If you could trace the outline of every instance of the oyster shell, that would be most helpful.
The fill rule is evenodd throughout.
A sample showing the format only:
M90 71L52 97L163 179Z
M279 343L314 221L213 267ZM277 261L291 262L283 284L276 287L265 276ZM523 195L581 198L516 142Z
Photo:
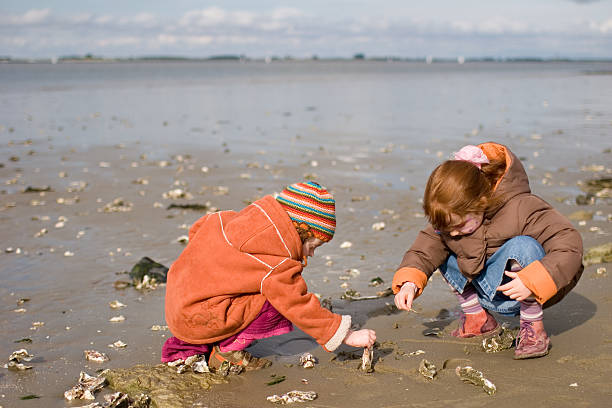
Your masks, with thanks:
M197 373L208 373L210 372L209 368L207 364L205 355L201 354L189 356L186 360L179 359L172 362L168 362L167 365L171 367L177 367L177 373L180 374L190 371Z
M496 392L496 386L489 380L484 377L483 373L475 369L470 366L463 366L465 367L458 366L456 369L456 373L464 382L468 382L475 385L482 386L484 390L487 394L492 395Z
M126 305L117 300L113 300L115 301L109 302L109 306L113 309L117 309L121 308L126 307Z
M511 330L504 324L500 333L492 337L483 339L482 344L483 350L487 353L496 353L508 349L512 348L516 337L516 330Z
M20 349L13 352L9 357L8 363L4 365L4 368L11 369L20 370L24 370L31 369L33 366L28 366L21 363L22 360L28 362L32 360L34 356L28 353L27 349Z
M304 369L313 368L317 362L317 359L310 353L303 353L299 358L299 363Z
M437 368L434 364L429 361L425 359L422 359L419 365L419 373L428 379L433 380L437 373Z
M116 349L128 347L126 346L128 345L120 340L118 340L112 344L107 345L111 348L116 348Z
M106 383L106 379L103 377L95 377L91 376L84 372L81 372L79 378L78 383L72 388L64 393L64 397L68 400L81 399L86 399L91 400L95 399L94 393L104 387Z
M281 395L276 395L268 396L267 400L273 403L286 404L298 402L302 402L311 401L317 398L317 393L314 391L304 391L294 390Z
M369 373L374 371L372 366L373 360L373 348L371 347L367 347L365 348L364 348L360 370Z
M90 361L98 362L102 363L110 360L109 358L106 354L93 350L84 350L84 354L86 359Z
M151 398L148 396L142 393L133 398L126 394L119 392L103 396L107 402L102 406L105 408L121 408L125 407L130 408L148 408L151 403Z

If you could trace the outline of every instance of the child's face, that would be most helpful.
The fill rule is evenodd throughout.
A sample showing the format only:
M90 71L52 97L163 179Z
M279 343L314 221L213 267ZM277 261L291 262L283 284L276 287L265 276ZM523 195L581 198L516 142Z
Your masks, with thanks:
M314 250L325 242L315 237L312 237L303 242L303 251L302 253L304 257L310 257L314 255Z
M458 216L454 214L451 215L451 225L445 230L452 236L456 236L467 235L472 233L482 224L483 218L483 213L481 212L479 213L470 213L463 217Z

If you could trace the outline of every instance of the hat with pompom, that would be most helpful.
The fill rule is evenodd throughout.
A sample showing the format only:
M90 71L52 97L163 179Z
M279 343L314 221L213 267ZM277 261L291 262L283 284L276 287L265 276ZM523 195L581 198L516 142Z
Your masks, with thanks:
M286 211L299 232L305 232L307 236L312 236L320 239L325 242L331 240L334 234L336 225L335 210L335 201L332 194L319 184L311 181L299 183L288 186L275 198Z

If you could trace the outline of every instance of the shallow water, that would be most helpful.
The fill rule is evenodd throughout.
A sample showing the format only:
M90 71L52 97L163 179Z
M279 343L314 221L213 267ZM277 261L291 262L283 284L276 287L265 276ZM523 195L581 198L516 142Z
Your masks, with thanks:
M395 268L423 222L419 201L426 178L434 166L464 144L495 140L509 145L523 159L532 179L532 189L550 199L575 195L581 166L606 163L602 150L610 147L612 128L612 75L590 74L612 71L612 63L515 63L441 64L321 61L265 63L249 62L80 64L50 65L0 65L0 225L0 324L0 357L25 346L35 357L30 371L16 373L0 370L0 405L11 406L24 394L38 394L45 406L65 406L61 393L76 383L79 371L157 362L167 332L150 331L151 325L163 325L163 287L151 292L114 289L113 284L144 255L170 266L183 247L175 241L202 213L164 209L173 201L162 198L163 193L179 187L194 193L193 202L207 202L220 209L240 209L246 201L277 190L310 174L336 193L338 228L334 240L317 251L304 273L311 291L333 298L339 311L344 307L338 299L345 284L367 296L389 285ZM111 214L97 211L119 196L134 204L131 212ZM109 353L111 362L100 365L84 361L83 351L88 348ZM21 192L25 187L49 185L54 191L42 194ZM125 350L110 350L107 345L120 339L129 345ZM368 287L369 280L378 275L386 282L381 288ZM68 191L75 180L88 182L83 191ZM128 307L113 311L107 303L117 298ZM442 282L432 282L430 293L446 291ZM107 319L120 314L127 318L124 323L110 323ZM215 194L214 186L229 186L228 195ZM372 231L372 223L385 221L385 230ZM343 241L353 242L350 249L339 248ZM14 343L27 336L32 344ZM359 270L346 280L348 268ZM45 322L33 331L33 322ZM143 177L149 184L133 183ZM64 227L55 226L65 216ZM48 233L34 237L45 227ZM76 201L63 205L60 199ZM31 299L18 306L20 298Z

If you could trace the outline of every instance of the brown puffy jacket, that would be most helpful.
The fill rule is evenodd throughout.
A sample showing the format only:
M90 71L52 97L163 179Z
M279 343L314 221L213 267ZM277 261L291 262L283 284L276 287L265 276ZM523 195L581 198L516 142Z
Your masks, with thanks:
M537 300L546 307L558 302L575 286L583 271L582 258L583 249L581 236L566 218L543 200L531 193L527 175L518 158L505 146L494 143L485 143L479 146L489 158L506 158L506 171L495 187L495 191L504 198L504 203L495 213L486 213L482 225L470 235L452 238L435 232L431 224L420 232L411 248L406 252L393 280L393 289L396 294L403 284L409 281L415 283L418 288L417 296L421 294L431 274L445 262L450 253L455 254L462 274L470 281L481 273L486 260L496 252L507 240L520 235L529 236L537 240L543 246L545 257L526 266L518 274L521 280L534 294Z
M348 332L351 321L350 316L341 316L323 308L315 295L307 292L307 286L302 276L302 243L287 213L272 196L266 196L238 212L225 211L207 215L199 219L189 230L189 243L169 270L166 289L165 310L167 324L173 335L186 342L196 344L211 344L235 334L247 327L257 316L266 300L280 313L330 351L339 346Z

